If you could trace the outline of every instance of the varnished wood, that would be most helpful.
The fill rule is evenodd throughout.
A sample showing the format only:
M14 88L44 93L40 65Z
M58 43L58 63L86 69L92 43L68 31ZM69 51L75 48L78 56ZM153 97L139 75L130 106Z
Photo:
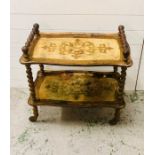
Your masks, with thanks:
M130 48L128 43L126 39L125 30L124 32L124 27L125 26L121 25L118 27L119 33L119 35L121 39L124 50L123 54L124 52L124 56L125 60L127 62L130 60L128 60L130 53Z
M25 44L26 45L22 47L23 55L23 59L26 61L30 60L29 59L28 51L31 43L33 40L35 36L35 35L39 35L39 25L38 24L34 24L32 30L29 35L27 40Z
M30 95L32 98L32 100L35 100L35 92L34 85L32 72L31 68L29 64L26 64L28 65L24 65L26 66L26 70L28 81L30 93Z
M32 108L33 112L33 116L30 116L29 119L31 122L35 122L37 120L38 116L38 109L36 105L32 105L33 109Z
M123 26L119 26L119 33L108 34L90 33L46 33L38 32L39 34L40 35L36 35L35 39L33 39L32 40L34 32L36 34L36 30L32 31L32 35L30 37L31 45L31 47L29 43L26 47L30 47L25 50L25 46L23 49L23 53L27 53L27 55L23 54L23 55L19 61L23 64L36 64L40 63L41 64L62 65L73 66L77 65L82 66L97 66L101 65L106 66L124 66L129 67L132 65L132 61L129 52L129 46L126 40L126 38ZM107 59L104 58L113 56L111 54L107 55L110 51L106 53L102 52L100 54L102 55L94 59L95 54L91 59L82 59L83 55L81 55L81 59L71 59L72 55L71 55L67 58L68 54L70 54L70 53L64 54L60 54L60 50L58 49L55 51L59 51L59 53L57 52L52 56L51 55L54 51L55 47L60 48L61 43L67 42L67 47L71 44L76 45L78 40L82 43L81 49L86 42L87 47L85 50L90 48L90 45L93 44L95 45L95 48L93 47L94 50L102 48L106 48L105 47L101 47L97 44L95 43L100 42L105 40L108 39L108 43L110 41L118 42L115 44L119 46L120 57L119 59L115 57ZM73 54L74 57L75 55L73 53L81 53L76 51L71 53ZM47 52L41 53L39 53L45 51L44 48L46 48ZM34 28L39 31L37 26ZM82 53L86 53L88 52L84 52L84 48ZM106 57L101 54L106 54ZM93 54L88 54L89 57ZM53 57L53 56L57 55L57 57ZM63 59L59 58L63 56ZM61 41L60 40L60 39L65 39ZM87 41L83 40L87 39ZM71 42L68 40L72 40ZM55 45L57 42L57 46ZM75 47L73 46L71 45L71 47ZM78 56L81 54L77 55Z
M46 105L51 106L74 107L107 107L114 108L115 110L114 118L109 122L112 125L116 124L119 121L120 117L120 110L125 107L125 102L123 96L126 77L126 71L128 66L129 68L132 64L132 62L130 54L130 48L125 35L124 26L121 25L118 27L119 33L111 34L86 33L40 33L39 30L39 26L38 24L34 24L31 32L26 42L24 47L22 48L23 54L24 55L20 58L20 62L26 66L26 70L28 81L30 93L30 96L28 101L29 105L31 105L33 109L33 115L28 119L33 122L37 120L39 114L38 113L38 107L36 106L42 106ZM114 61L109 61L108 63L104 61L78 61L74 60L72 61L68 60L68 61L51 60L45 61L42 59L37 59L35 60L31 59L32 54L31 51L33 46L35 46L35 43L40 36L58 38L98 38L98 39L105 38L113 37L118 40L121 46L120 47L123 52L123 58L122 60L118 62ZM78 105L75 100L71 100L67 101L46 99L46 98L42 99L38 98L37 93L38 89L39 89L37 84L38 80L38 78L43 79L48 75L57 74L61 75L63 74L67 75L71 75L78 72L87 74L91 73L95 78L95 79L99 79L102 77L107 78L111 78L115 79L118 83L118 86L116 94L116 99L113 101L99 101L99 100L95 102L88 101L78 101ZM45 70L43 66L47 64L50 65L54 65L54 64L58 65L75 66L111 66L113 67L113 71L109 72L81 71L58 71L57 73ZM33 82L33 77L31 67L32 64L38 64L40 69L37 75L37 79ZM118 67L119 68L120 67L121 68L121 72L119 73ZM68 77L66 76L66 78L70 78Z
M75 105L81 103L79 102L84 102L85 105L86 102L90 102L90 104L94 104L93 102L114 101L116 101L116 97L118 89L118 84L117 80L113 78L114 73L112 72L108 74L93 72L78 72L72 71L74 72L67 72L54 71L47 73L43 76L40 77L40 76L39 72L35 83L35 89L36 99L43 100L47 100L51 101L55 100L66 101L73 101Z
M117 73L118 69L118 68L119 67L115 66L112 68L114 69L114 73Z
M119 87L118 96L118 100L120 103L121 104L122 104L123 98L124 89L126 77L126 72L127 68L125 67L121 67L121 74L119 80Z
M117 122L120 120L120 108L116 108L115 111L114 118L113 119L109 121L110 125L114 125L118 123Z
M50 100L40 100L32 101L32 98L30 97L29 96L28 103L31 106L35 105L38 106L49 106L64 107L68 107L79 108L77 107L84 108L99 107L103 107L112 108L121 109L125 107L125 100L121 106L118 102L112 102L108 101L104 102L78 102L78 104L75 104L75 102L69 101L62 101L52 100L54 101Z
M109 62L108 64L103 62L102 60L101 62L99 61L98 63L92 62L94 61L90 62L80 61L80 65L79 62L68 60L70 61L65 61L53 60L52 62L48 61L45 61L39 60L39 62L35 60L31 61L33 60L25 61L25 60L23 56L21 56L20 61L21 64L39 64L52 65L67 66L91 66L89 67L94 66L112 66L123 67L121 66L131 67L133 63L131 59L127 62L129 63L121 62L119 62L119 64L116 62Z
M44 74L44 65L43 64L39 64L40 70L40 76L43 76Z

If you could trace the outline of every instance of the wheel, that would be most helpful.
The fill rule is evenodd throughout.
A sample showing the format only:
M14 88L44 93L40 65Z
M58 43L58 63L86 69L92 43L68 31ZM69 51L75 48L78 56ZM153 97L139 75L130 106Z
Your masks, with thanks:
M37 117L33 116L30 116L29 119L31 122L36 122L37 121Z
M119 120L117 120L114 118L108 122L110 123L108 124L112 125L116 125L118 121Z
M38 115L38 110L37 106L33 106L33 116L30 116L29 119L32 123L33 122L37 121Z
M113 117L113 119L109 121L110 125L116 125L117 123L120 119L120 109L115 109L114 119Z

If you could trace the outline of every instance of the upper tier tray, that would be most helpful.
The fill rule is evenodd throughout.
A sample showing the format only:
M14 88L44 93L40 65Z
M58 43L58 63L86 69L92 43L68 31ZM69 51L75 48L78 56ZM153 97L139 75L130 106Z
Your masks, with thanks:
M124 53L126 52L124 46L122 42L122 38L120 37L119 33L111 34L106 34L86 33L40 33L31 38L31 41L27 50L26 56L23 55L20 60L22 64L30 63L35 64L40 63L44 64L67 65L104 65L111 66L109 65L126 66L130 66L132 65L132 61L129 54L128 58L126 58ZM126 47L129 49L128 45ZM23 51L24 52L25 48Z

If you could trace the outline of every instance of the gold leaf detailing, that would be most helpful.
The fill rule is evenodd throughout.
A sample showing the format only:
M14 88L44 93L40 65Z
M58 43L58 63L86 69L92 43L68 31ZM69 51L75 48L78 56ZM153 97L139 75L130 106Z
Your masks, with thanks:
M64 55L68 55L68 54L75 58L76 59L80 57L82 57L83 54L87 55L91 55L94 54L95 51L102 53L107 53L108 51L113 49L113 48L103 43L101 43L97 45L94 45L96 44L90 41L85 41L81 40L78 38L73 41L64 41L57 45L55 44L57 43L51 42L44 42L44 43L41 48L45 50L46 51L50 52L54 52L58 51L60 55L61 54Z
M80 39L76 39L75 42L63 42L60 46L60 53L63 54L70 54L75 58L77 58L81 56L81 54L85 54L84 53L88 54L92 54L94 52L95 48L94 44L93 43L88 41L84 42L83 43Z
M43 49L48 51L49 52L54 52L56 48L56 44L52 42L48 42L50 43L47 43L43 46L42 47Z
M59 51L60 49L60 53L64 55L68 53L71 53L73 50L73 44L70 42L63 42L60 46Z
M100 44L98 48L101 53L106 53L108 49L109 50L114 49L110 47L109 47L104 44Z

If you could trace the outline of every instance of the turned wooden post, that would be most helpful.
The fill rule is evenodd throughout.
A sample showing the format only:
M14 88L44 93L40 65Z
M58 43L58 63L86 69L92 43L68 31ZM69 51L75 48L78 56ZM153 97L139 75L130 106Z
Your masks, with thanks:
M35 90L34 85L32 73L31 69L30 64L26 64L25 67L26 65L26 70L28 81L30 93L30 95L31 96L33 103L36 99L35 94ZM33 109L32 108L33 112L33 116L30 116L29 119L30 121L35 122L37 120L38 114L38 109L36 105L32 105Z
M45 72L44 71L44 65L43 64L39 64L40 70L40 75L43 76Z
M113 69L114 69L114 73L116 73L118 71L118 67L116 66L114 66Z
M32 108L33 112L33 116L30 116L29 119L31 122L35 122L37 119L39 114L38 113L38 107L35 105L33 105L33 110Z
M124 51L123 52L124 57L126 62L128 62L128 58L130 54L130 48L128 43L126 39L125 31L124 30L124 26L122 25L121 24L118 28L119 32L119 34L123 47Z
M26 70L28 81L30 93L30 95L33 101L35 101L35 92L33 79L32 72L30 65L31 64L26 64L25 67L26 65Z
M25 44L22 48L22 50L25 61L28 61L29 59L28 54L28 50L33 39L34 39L35 35L39 35L39 25L38 24L34 24L31 32L29 35L27 40Z
M117 104L121 104L119 105L123 104L123 96L125 83L126 77L126 73L127 67L121 67L121 73L118 81L119 87L118 94L118 98L117 98L119 103ZM115 125L120 119L120 111L121 109L120 108L116 108L115 111L114 118L112 120L111 119L109 123L112 125Z
M119 88L118 99L120 102L121 104L123 100L124 86L125 86L126 74L127 67L121 67L121 73L119 81Z

